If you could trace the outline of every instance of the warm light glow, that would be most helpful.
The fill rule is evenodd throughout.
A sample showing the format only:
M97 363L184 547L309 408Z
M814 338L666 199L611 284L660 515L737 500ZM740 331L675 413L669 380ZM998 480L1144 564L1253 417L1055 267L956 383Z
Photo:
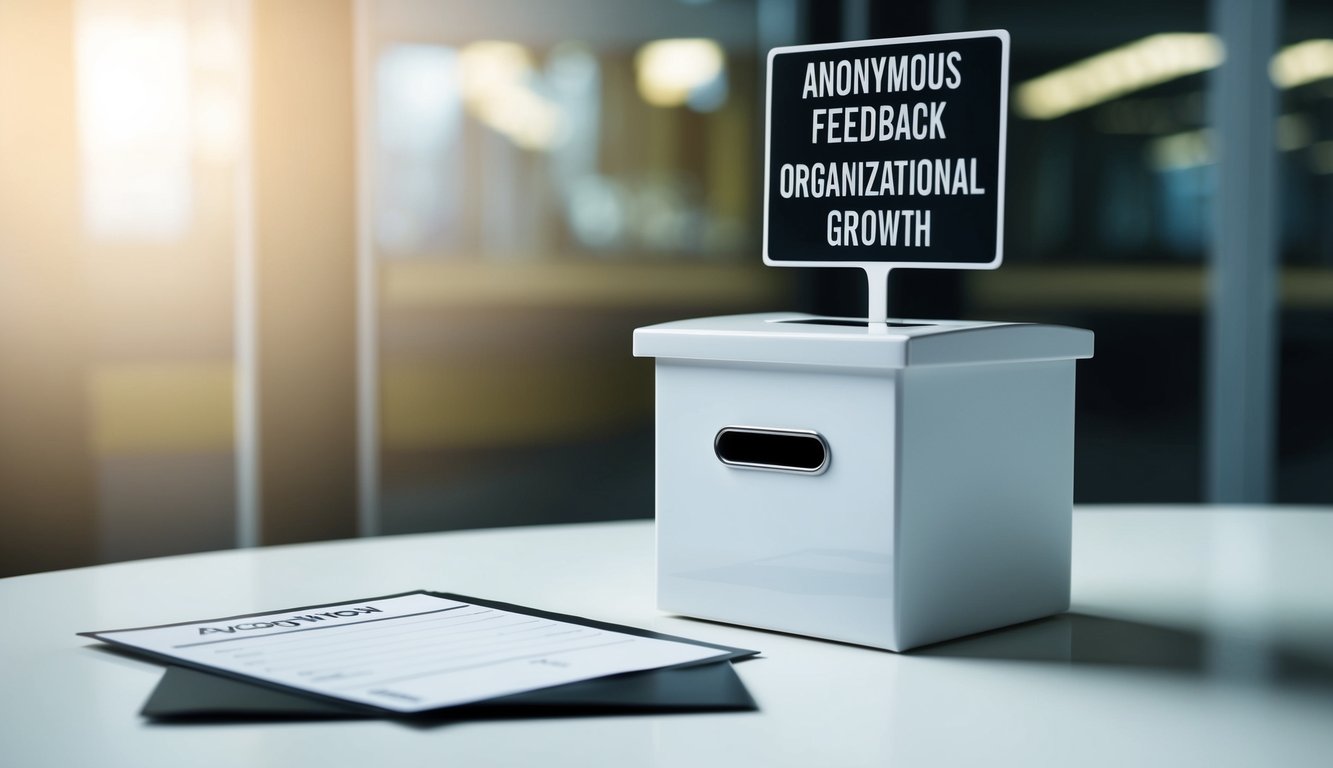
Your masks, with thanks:
M1312 39L1289 46L1275 55L1270 65L1270 74L1273 81L1278 87L1286 89L1333 77L1333 39Z
M191 72L194 153L200 161L228 168L240 160L248 140L247 107L243 102L246 87L243 83L248 66L241 23L239 17L241 0L226 2L212 2L198 7L190 14L188 23Z
M180 2L139 2L135 0L78 0L74 5L77 112L84 223L94 240L173 241L185 237L195 215L195 176L197 172L231 168L239 159L248 140L244 80L247 58L239 13L241 0L218 1L191 6Z
M516 43L501 41L478 41L462 49L459 57L461 90L469 111L484 123L507 137L520 147L536 150L545 150L554 146L560 137L562 121L559 107L550 99L534 88L536 77L533 58L526 48Z
M76 55L78 122L83 178L84 220L91 236L101 238L174 239L186 233L192 210L191 127L187 19L184 6L130 6L110 0L80 0L76 5L75 51Z
M470 101L483 100L497 92L523 86L532 73L533 61L527 49L517 43L501 41L478 41L468 45L460 51L461 86L464 97Z
M214 83L197 88L194 103L194 137L195 150L201 160L220 165L236 162L240 152L246 129L243 123L242 107L236 87L229 83Z
M550 101L526 88L514 88L498 92L477 102L477 110L480 118L487 124L508 137L516 144L526 149L540 150L547 149L554 145L560 126L560 114L558 108Z
M1223 48L1213 35L1202 33L1170 33L1150 36L1075 63L1019 85L1015 92L1015 107L1020 116L1036 119L1052 119L1114 99L1129 93L1213 68L1223 60Z
M699 38L658 40L644 45L636 54L637 83L640 94L647 102L656 106L674 107L686 104L695 92L706 87L723 76L725 65L723 51L719 44L712 40Z

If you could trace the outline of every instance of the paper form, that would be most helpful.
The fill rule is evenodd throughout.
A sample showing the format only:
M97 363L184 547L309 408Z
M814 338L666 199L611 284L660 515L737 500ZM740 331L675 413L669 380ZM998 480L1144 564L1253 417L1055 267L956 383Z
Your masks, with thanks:
M87 636L193 666L404 713L418 712L620 673L652 669L728 656L726 649L641 636L416 592L379 598L231 618L143 628L82 633Z

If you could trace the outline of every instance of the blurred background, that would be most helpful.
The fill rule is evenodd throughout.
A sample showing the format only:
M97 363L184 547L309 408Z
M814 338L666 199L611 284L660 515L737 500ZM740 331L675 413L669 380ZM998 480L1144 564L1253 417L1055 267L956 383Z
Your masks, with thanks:
M900 316L1060 322L1096 331L1097 357L1079 365L1076 502L1333 502L1333 43L1333 6L1313 0L1120 1L1103 9L1052 0L487 0L0 0L0 575L238 546L475 527L652 516L652 363L629 355L633 327L683 317L780 309L853 316L865 311L864 277L851 271L764 269L760 261L764 56L772 46L1001 27L1012 34L1005 265L996 272L895 272L889 310Z

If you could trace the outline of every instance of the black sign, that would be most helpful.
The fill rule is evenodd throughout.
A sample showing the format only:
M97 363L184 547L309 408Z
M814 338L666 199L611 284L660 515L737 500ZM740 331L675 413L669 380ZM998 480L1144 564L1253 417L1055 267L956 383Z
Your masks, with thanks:
M859 266L878 264L897 267L994 268L1002 260L1002 225L1009 38L1004 30L989 31L773 49L768 61L764 258L766 264L789 266Z

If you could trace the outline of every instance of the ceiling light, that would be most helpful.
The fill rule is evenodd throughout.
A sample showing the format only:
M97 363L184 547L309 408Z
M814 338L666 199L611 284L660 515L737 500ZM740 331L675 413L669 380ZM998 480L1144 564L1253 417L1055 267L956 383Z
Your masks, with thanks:
M1153 35L1080 61L1019 85L1015 91L1015 109L1021 116L1034 119L1052 119L1108 101L1130 93L1215 67L1223 58L1223 48L1214 35L1203 33L1166 33Z
M1327 78L1333 77L1333 40L1325 39L1312 39L1288 46L1275 55L1270 65L1270 74L1273 81L1280 88L1290 88Z

